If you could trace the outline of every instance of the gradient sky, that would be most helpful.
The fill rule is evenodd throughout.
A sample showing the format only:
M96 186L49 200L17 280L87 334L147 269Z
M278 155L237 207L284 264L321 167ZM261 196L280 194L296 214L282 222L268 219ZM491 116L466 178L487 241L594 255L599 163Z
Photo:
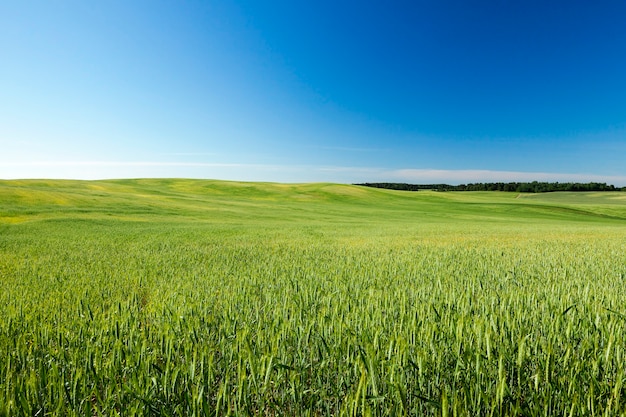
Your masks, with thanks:
M0 3L0 178L62 178L181 177L284 182L362 182L463 183L485 181L597 181L626 186L626 2L620 1L368 1L96 1L4 1Z

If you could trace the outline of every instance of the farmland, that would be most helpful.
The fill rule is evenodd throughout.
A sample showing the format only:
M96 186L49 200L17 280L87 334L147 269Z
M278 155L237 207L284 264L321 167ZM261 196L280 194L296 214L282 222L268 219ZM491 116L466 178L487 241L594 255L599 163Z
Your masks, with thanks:
M334 184L283 184L157 179L102 181L0 181L0 415L344 415L349 416L442 415L620 415L626 413L626 196L625 192L527 194L491 192L403 192Z

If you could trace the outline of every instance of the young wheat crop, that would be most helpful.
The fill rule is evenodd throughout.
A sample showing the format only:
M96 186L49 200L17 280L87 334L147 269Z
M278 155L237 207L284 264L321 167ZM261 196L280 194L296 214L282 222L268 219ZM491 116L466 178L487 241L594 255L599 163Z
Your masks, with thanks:
M31 221L0 224L0 416L53 415L305 415L384 416L411 415L619 415L626 412L624 381L626 326L626 237L622 220L583 221L560 219L517 222L505 213L495 225L478 217L468 221L445 220L461 216L462 209L438 212L442 219L426 222L415 210L428 211L427 201L411 200L406 207L390 207L387 218L369 214L359 197L326 202L327 212L302 214L300 202L280 207L244 195L232 201L251 205L237 214L165 204L176 216L159 208L148 214L131 205L119 210L91 207L79 214L73 205L65 217L34 205ZM272 207L292 213L272 219Z

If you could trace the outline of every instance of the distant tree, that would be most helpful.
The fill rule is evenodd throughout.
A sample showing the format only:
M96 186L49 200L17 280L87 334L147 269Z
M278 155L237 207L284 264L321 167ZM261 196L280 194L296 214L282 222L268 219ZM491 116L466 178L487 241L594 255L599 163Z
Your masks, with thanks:
M613 185L608 185L605 183L598 183L594 182L586 183L553 183L532 181L534 182L513 182L505 183L501 182L491 183L473 183L456 185L442 184L419 184L397 183L361 183L356 185L387 189L406 191L433 190L438 191L498 191L528 193L540 193L560 191L626 191L626 187L618 188Z

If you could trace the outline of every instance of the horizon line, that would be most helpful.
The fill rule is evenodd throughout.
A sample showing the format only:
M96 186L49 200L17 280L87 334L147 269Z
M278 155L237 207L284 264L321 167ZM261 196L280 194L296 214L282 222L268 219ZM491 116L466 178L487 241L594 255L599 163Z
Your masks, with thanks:
M177 178L220 179L236 181L297 183L316 182L331 182L348 184L385 182L390 183L397 182L421 184L447 184L456 185L472 183L501 182L552 182L605 183L622 187L626 186L626 175L608 175L588 173L545 172L539 171L513 171L482 169L387 168L383 167L331 166L326 165L304 164L289 165L273 164L158 161L32 161L22 162L0 163L0 179L60 179L93 180L142 178Z

